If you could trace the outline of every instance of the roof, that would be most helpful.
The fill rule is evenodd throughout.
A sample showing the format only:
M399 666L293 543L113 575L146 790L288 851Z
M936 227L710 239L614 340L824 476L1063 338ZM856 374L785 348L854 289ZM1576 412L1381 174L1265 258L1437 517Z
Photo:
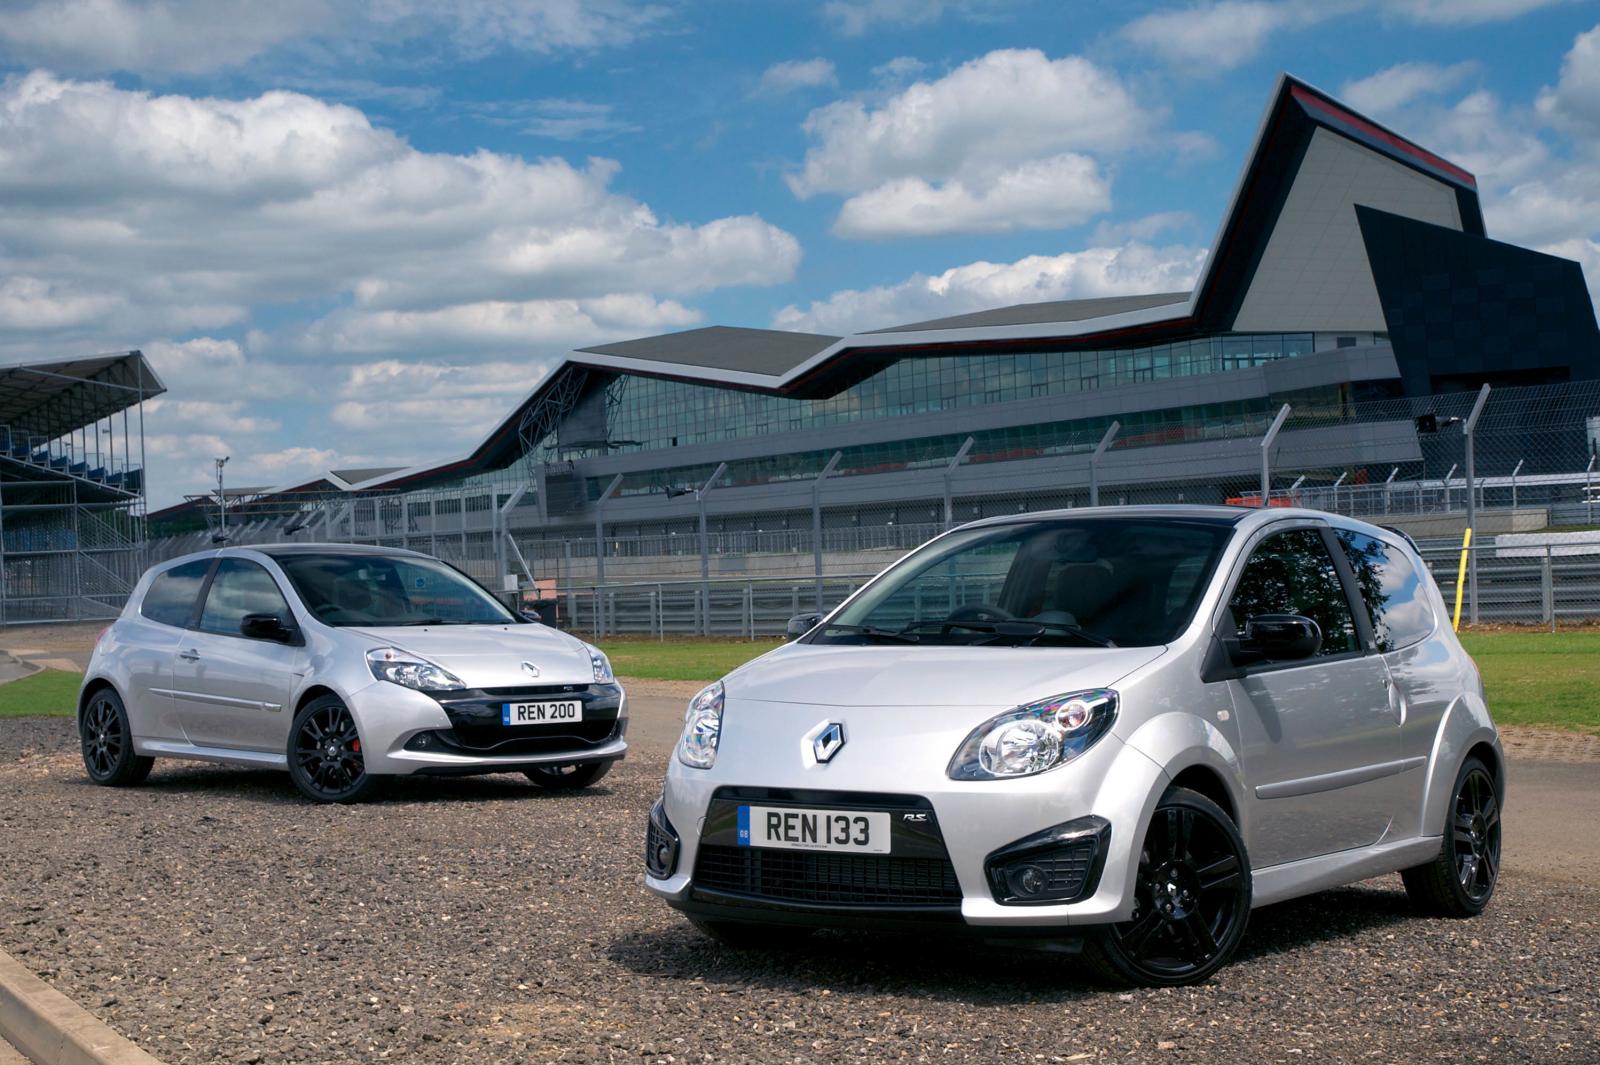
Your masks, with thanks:
M778 377L839 341L840 337L797 332L722 326L712 326L669 334L579 349L582 353L603 355L685 367L728 370Z
M442 462L381 475L358 485L361 490L403 491L500 465L517 445L519 419L572 374L592 371L669 379L798 398L826 398L895 360L907 357L1057 350L1089 346L1129 346L1233 329L1313 138L1324 130L1436 184L1455 199L1462 232L1483 236L1482 215L1472 174L1357 113L1302 81L1283 74L1277 82L1194 290L1022 304L837 337L816 334L719 326L590 346L573 351L470 452Z
M329 543L285 543L254 545L239 545L231 550L256 552L271 557L302 555L371 555L394 556L417 556L421 553L401 548L359 544Z
M331 475L349 484L356 484L402 470L405 467L393 466L383 466L381 467L355 468L330 471Z
M1057 322L1078 322L1188 302L1191 292L1180 292L1027 303L870 331L874 333L891 333L990 326L1003 326Z
M167 390L139 350L61 360L26 362L0 366L0 424L19 434L54 439L118 413Z

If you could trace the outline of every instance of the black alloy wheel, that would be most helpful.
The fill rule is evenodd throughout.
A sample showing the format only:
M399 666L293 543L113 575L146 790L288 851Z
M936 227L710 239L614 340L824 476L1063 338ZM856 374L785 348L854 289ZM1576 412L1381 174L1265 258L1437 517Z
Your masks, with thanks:
M1135 887L1135 910L1130 920L1108 927L1087 945L1086 956L1106 977L1145 986L1178 986L1203 981L1227 962L1243 937L1251 905L1252 885L1244 843L1231 819L1219 806L1196 792L1174 787L1165 794L1155 810L1142 847Z
M353 803L365 798L373 788L373 778L366 773L360 739L353 716L338 697L330 695L314 699L299 711L293 723L288 757L291 776L301 793L315 801L325 803Z
M1476 916L1487 906L1495 890L1500 865L1501 847L1501 794L1485 763L1475 757L1465 760L1458 775L1440 852L1432 862L1403 871L1402 877L1410 899L1423 911L1437 915L1456 917Z
M611 761L573 763L561 765L538 766L524 770L524 775L532 782L540 787L552 790L578 790L592 785L607 775L612 767Z
M93 783L108 786L133 786L146 779L154 763L154 758L139 756L134 752L128 718L123 704L117 693L109 687L102 687L93 693L79 716L80 745L86 770Z

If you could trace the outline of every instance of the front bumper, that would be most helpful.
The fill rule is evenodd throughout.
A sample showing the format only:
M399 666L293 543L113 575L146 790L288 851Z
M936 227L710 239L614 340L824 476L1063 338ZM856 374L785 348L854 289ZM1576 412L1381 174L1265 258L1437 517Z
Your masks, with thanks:
M1071 764L1037 776L1005 781L951 781L943 771L954 745L945 734L919 753L917 737L896 736L880 753L861 751L872 742L871 726L854 721L848 726L858 759L821 765L798 758L786 766L772 756L761 759L760 772L741 771L738 734L726 734L714 768L702 771L671 762L660 811L675 835L676 864L667 876L646 872L645 887L675 907L693 914L724 919L833 926L926 927L943 924L992 931L1014 928L1048 936L1048 930L1116 922L1131 916L1135 848L1166 780L1158 765L1109 734ZM948 868L948 891L936 900L900 884L926 885L935 870L924 868L917 878L858 861L849 870L823 869L788 856L817 853L728 846L728 804L762 798L802 806L925 811L939 854L928 855L903 833L896 833L890 854L912 860L934 858ZM1043 854L1040 843L1057 848L1042 865L1045 878L1080 876L1085 887L1072 901L1040 903L1019 898L998 865ZM896 906L886 898L849 899L830 889L841 884L878 884L914 903ZM1059 850L1063 844L1082 840L1082 848Z
M464 775L513 771L540 766L619 760L626 754L627 699L620 685L546 685L534 688L476 690L442 693L438 697L386 682L374 682L347 697L361 739L367 773L375 775ZM533 698L572 698L584 703L584 722L580 725L527 726L511 731L498 726L498 703Z

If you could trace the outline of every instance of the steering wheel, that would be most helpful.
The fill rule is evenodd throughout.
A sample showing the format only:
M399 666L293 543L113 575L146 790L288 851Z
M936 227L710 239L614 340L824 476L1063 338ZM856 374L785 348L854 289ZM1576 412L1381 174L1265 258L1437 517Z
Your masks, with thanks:
M958 608L947 616L946 622L996 622L1014 620L1014 615L1000 607L988 604L970 604Z
M343 607L331 602L323 602L313 608L313 613L321 620L332 623L335 615L342 615L348 612Z

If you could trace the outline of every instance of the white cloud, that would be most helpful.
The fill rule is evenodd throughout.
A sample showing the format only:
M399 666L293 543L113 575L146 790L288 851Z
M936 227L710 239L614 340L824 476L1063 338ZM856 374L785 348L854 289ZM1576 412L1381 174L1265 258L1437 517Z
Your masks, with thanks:
M950 14L973 18L985 18L1004 6L1004 0L829 0L822 7L823 17L845 36L858 36L878 28L902 29L928 24Z
M304 354L362 355L447 351L455 354L558 350L596 341L680 329L701 323L700 313L671 300L659 301L645 295L627 294L580 300L485 301L425 310L349 310L330 313L302 330L277 334L269 344L258 339L253 347L276 347Z
M1120 247L1099 247L1053 256L1029 256L1011 263L975 262L934 275L916 274L895 284L860 290L842 290L802 308L790 304L774 315L774 328L841 334L964 313L1018 303L1183 290L1191 288L1205 257L1204 249L1182 246L1154 247L1134 242Z
M758 82L757 91L762 93L776 95L803 89L833 86L837 83L837 73L834 63L829 59L819 57L806 60L793 60L776 63L768 67L762 74Z
M1536 105L1540 114L1554 124L1577 135L1592 137L1600 134L1600 25L1576 37L1573 45L1564 57L1558 84L1541 92Z
M1446 66L1425 62L1405 62L1381 70L1365 78L1345 82L1339 96L1356 109L1376 115L1388 114L1426 97L1448 93L1477 71L1479 65L1471 60Z
M346 298L361 310L433 310L464 302L587 299L658 289L678 296L735 284L780 283L791 276L801 253L793 236L752 216L723 218L701 225L659 221L647 205L610 190L618 164L594 158L579 168L558 157L534 160L483 151L467 155L421 152L351 108L283 91L243 100L154 95L34 73L0 82L0 273L12 275L3 306L12 325L64 338L182 334L242 322L261 304Z
M275 420L246 414L244 401L184 400L161 396L145 403L145 415L152 419L158 419L165 428L175 426L218 433L255 434L274 432L282 426Z
M315 41L337 51L411 41L444 42L469 57L500 50L540 53L573 50L584 51L627 44L655 27L667 12L663 6L623 0L276 0L270 4L254 0L21 0L0 22L0 52L18 63L74 72L133 71L157 77L208 72L239 66L284 45Z
M1158 11L1139 17L1122 28L1122 35L1141 51L1154 54L1172 64L1200 73L1221 73L1257 56L1273 33L1289 27L1309 24L1322 17L1317 8L1299 4L1264 0L1223 0L1219 2Z
M1388 12L1415 23L1440 26L1473 25L1513 19L1540 9L1568 2L1570 0L1383 0L1382 6Z
M1122 28L1120 35L1139 50L1196 75L1218 74L1259 56L1272 36L1279 32L1310 27L1330 19L1350 15L1369 17L1372 13L1397 22L1428 26L1461 26L1508 20L1567 0L1218 0L1159 10L1133 20Z
M513 128L528 135L560 140L595 140L640 130L640 126L616 116L613 106L605 103L567 98L544 98L532 100L509 100L465 105L465 110L487 123Z
M811 112L802 127L814 142L799 171L787 176L792 191L802 199L833 192L848 195L836 230L844 236L867 236L1002 231L1021 227L1056 226L1080 221L1109 202L1108 181L1086 153L1121 149L1139 140L1157 118L1140 106L1115 75L1076 55L1052 60L1036 49L995 51L968 62L938 80L916 82L873 108L861 100L840 100ZM1046 178L1062 180L1051 189Z
M1080 154L1066 153L1049 159L1026 162L1001 172L974 190L957 178L935 186L920 178L898 178L847 200L841 211L833 231L843 237L874 238L1061 228L1074 225L1110 208L1110 185L1094 160Z
M1195 226L1195 217L1185 210L1154 213L1124 222L1104 222L1096 226L1090 238L1091 246L1103 247L1130 242L1148 242L1165 232Z

